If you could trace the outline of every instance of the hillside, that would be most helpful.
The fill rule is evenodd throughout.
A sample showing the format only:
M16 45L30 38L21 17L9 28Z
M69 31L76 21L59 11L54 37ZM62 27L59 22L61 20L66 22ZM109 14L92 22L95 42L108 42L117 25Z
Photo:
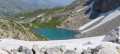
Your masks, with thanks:
M34 27L39 28L55 28L62 23L62 21L66 20L67 17L68 19L68 13L70 13L73 9L74 11L74 8L78 7L76 6L80 7L78 6L83 7L81 6L87 2L87 0L78 0L69 5L65 7L61 7L49 8L41 8L41 9L30 12L26 12L18 14L14 16L9 17L11 18L15 21L23 24L27 26L28 27L30 27L30 25L33 25L31 26L33 29L33 27L36 28Z
M46 38L41 35L36 34L33 32L35 29L42 28L55 28L60 25L61 25L62 22L68 18L67 13L67 12L71 12L66 10L73 10L75 7L76 6L80 5L81 6L86 2L88 1L86 0L80 0L80 2L72 2L74 3L70 5L65 7L61 7L49 8L42 8L38 10L26 12L21 13L14 16L13 16L6 18L2 19L0 19L4 21L4 20L5 19L5 21L8 21L8 22L4 23L6 24L2 23L4 22L0 23L5 25L1 25L0 29L1 28L3 31L0 33L4 36L0 38L10 38L22 40L31 40L29 41L38 40L47 40L47 38ZM7 34L2 34L2 33L6 33ZM6 28L3 28L1 27L5 27ZM59 13L64 13L62 14ZM15 31L15 35L14 33ZM10 32L7 32L8 31Z
M69 5L70 2L73 2L73 0L62 4L63 3L58 3L60 2L55 0L56 2L51 1L53 0L0 0L0 17L4 17L13 15L24 12L29 11L31 11L36 10L40 8L52 8L58 6L64 6Z
M13 16L8 17L3 19L1 17L0 22L0 45L0 54L120 54L120 0L76 0L71 4L67 6L63 7L47 8L42 8L38 10L25 12L17 14ZM58 28L70 30L74 30L79 32L79 34L71 37L73 37L77 39L62 40L58 40L40 41L41 40L48 40L48 39L41 35L35 34L33 31L41 28ZM47 34L48 34L45 30L44 32ZM49 32L51 31L46 30ZM54 33L58 32L54 30L56 32ZM59 35L58 34L54 34L57 35ZM52 36L53 37L51 34L50 37ZM23 41L26 40L28 41Z
M17 13L22 13L20 12L26 11L35 10L35 7L31 6L31 5L26 3L19 0L0 0L0 15L1 17L10 16Z
M30 28L26 28L20 24L15 22L11 20L4 19L0 19L0 37L1 35L0 39L5 38L9 38L22 40L31 41L45 40L48 40L46 38L41 35L35 34L28 29Z
M29 12L25 12L9 17L9 19L21 24L23 26L26 28L30 28L29 29L31 32L35 30L35 29L44 28L60 28L64 29L73 30L80 32L80 34L75 36L77 38L89 37L96 36L100 36L105 34L115 28L119 26L120 25L119 16L119 5L117 9L116 6L114 9L110 10L109 11L104 13L105 12L101 12L98 8L98 10L93 10L95 6L93 5L95 5L94 0L77 0L75 1L71 4L65 7L61 7L49 8L41 8L41 9ZM110 20L105 20L108 19ZM114 17L111 17L112 16ZM112 23L113 22L115 23Z

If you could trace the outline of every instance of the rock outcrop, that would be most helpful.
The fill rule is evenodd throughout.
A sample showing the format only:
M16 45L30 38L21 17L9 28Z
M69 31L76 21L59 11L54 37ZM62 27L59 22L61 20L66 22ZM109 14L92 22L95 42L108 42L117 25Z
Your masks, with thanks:
M120 45L120 27L117 28L108 33L103 40L104 41L112 42L117 43L119 43Z
M32 50L28 49L27 47L21 46L17 49L19 49L18 52L22 52L26 54L33 54Z
M40 40L37 36L36 38L36 35L32 32L29 30L30 29L26 27L21 24L11 20L1 19L0 20L0 39L6 38L15 39L21 40L32 41L36 41ZM45 39L43 38L42 40L45 40L46 38ZM41 34L40 36L42 37Z
M39 45L33 45L33 46L32 50L34 54L40 54L40 50L38 46Z
M106 12L107 12L116 8L120 6L120 0L96 0L93 6L93 10L99 12L103 13Z

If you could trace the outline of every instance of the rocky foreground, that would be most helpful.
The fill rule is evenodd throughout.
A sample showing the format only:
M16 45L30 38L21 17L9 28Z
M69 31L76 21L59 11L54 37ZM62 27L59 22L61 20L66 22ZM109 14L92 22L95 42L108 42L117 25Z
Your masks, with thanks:
M40 41L36 42L24 41L9 39L1 39L0 44L0 54L120 54L120 27L119 27L115 29L110 32L106 35L104 36L106 37L102 36L89 38L80 39L70 40L62 40L60 41L61 40L53 41L42 41L38 42Z

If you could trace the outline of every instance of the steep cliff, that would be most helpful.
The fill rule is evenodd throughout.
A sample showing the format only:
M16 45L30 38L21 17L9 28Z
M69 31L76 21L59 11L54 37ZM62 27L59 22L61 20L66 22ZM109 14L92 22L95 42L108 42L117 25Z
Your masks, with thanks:
M93 10L95 11L102 12L102 13L107 12L116 8L119 6L120 6L120 0L96 0L93 6Z

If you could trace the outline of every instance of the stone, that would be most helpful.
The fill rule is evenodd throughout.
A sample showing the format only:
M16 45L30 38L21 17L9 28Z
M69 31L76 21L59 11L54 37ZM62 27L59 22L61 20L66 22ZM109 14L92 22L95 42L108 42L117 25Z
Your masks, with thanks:
M120 27L119 27L115 29L110 32L106 35L105 34L105 38L102 40L105 41L116 43L120 43Z
M62 45L60 47L60 51L65 52L66 52L67 48L66 50L66 46Z
M118 54L118 53L115 47L112 43L103 43L99 46L101 47L98 52L98 54Z
M76 52L71 50L68 50L64 53L67 54L76 54Z
M18 52L18 50L16 49L12 49L11 52Z
M80 54L84 51L81 49L76 48L73 50L77 53L75 54Z
M109 11L115 9L120 6L120 0L96 0L93 5L93 10L99 12L104 13Z
M20 49L17 51L22 52L24 52L26 54L33 54L32 50L28 49L27 47L21 46L17 49Z
M66 47L62 45L60 46L58 46L52 47L46 50L45 54L64 54L66 50Z
M40 50L38 46L39 45L35 45L35 43L32 48L33 53L36 54L40 54Z
M84 51L80 54L92 54L88 51L86 50L82 50Z
M116 48L120 50L120 46L116 46Z
M44 53L47 54L57 54L55 50L56 49L46 49L48 50Z
M8 52L2 49L0 49L0 54L10 54Z
M43 53L47 51L47 47L45 46L41 48L40 51L41 52Z
M92 43L91 42L87 42L82 45L92 45Z
M11 52L11 54L26 54L23 52Z

